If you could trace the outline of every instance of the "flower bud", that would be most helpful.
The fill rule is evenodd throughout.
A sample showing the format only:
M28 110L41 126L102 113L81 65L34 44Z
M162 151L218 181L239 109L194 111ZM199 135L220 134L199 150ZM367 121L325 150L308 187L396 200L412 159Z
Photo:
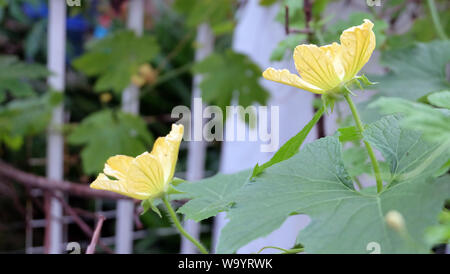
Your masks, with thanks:
M397 211L396 210L392 210L388 212L385 217L385 220L388 226L395 230L399 232L403 232L405 229L405 224L403 216Z

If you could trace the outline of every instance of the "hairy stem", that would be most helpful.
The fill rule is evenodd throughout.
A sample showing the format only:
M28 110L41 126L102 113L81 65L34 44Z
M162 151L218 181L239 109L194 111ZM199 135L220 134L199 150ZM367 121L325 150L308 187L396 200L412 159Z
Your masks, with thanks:
M179 232L196 246L200 252L204 254L208 254L208 252L204 246L198 241L191 236L183 227L180 222L172 206L171 205L167 195L165 195L163 199L163 201L168 211L169 215L173 222L175 226L179 231Z
M383 187L383 185L381 177L379 164L376 158L373 150L370 144L366 141L364 141L365 146L369 155L372 165L375 177L376 178L377 192L380 193ZM345 95L344 96L350 108L354 118L357 128L360 130L361 134L364 130L364 127L362 122L357 111L356 107L351 98L349 93L345 93Z

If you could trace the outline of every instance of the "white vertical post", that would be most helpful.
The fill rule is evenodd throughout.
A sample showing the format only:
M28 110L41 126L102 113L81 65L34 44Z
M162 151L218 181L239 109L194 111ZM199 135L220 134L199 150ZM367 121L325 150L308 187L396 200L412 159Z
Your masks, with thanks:
M66 24L66 2L59 0L50 0L49 5L48 38L48 70L52 73L48 78L48 84L54 90L58 92L64 92L65 84L65 68ZM47 143L47 152L46 174L49 179L62 180L63 178L64 142L63 137L60 131L61 127L64 122L63 115L63 105L62 103L53 110L51 123L48 130ZM57 253L61 253L63 240L61 219L62 215L62 206L57 199L52 198L50 202L50 231L47 235L49 236L49 248L48 252L53 254Z
M194 136L202 135L203 121L201 126L192 124L195 122L203 120L193 118L191 125L192 130L191 131L192 136L188 148L187 171L186 179L189 181L201 180L204 176L204 172L206 152L206 142L202 139L201 141L195 140ZM196 62L200 61L211 54L214 48L214 36L210 27L206 24L202 24L197 29L196 43L201 46L196 51L195 58ZM192 117L198 116L203 117L203 105L199 113L195 113L198 109L194 107L194 100L201 97L201 92L199 85L202 79L200 75L196 75L194 78L191 106L192 110ZM191 220L184 220L184 228L194 237L198 239L200 235L200 223L197 223ZM197 253L197 248L188 240L184 237L182 237L180 253L185 254ZM195 132L199 130L201 132Z
M121 200L117 204L116 236L116 253L123 254L127 254L132 253L133 243L133 229L134 205L132 201ZM127 24L128 28L134 31L138 35L142 35L143 31L144 11L144 0L131 0L128 4L128 18ZM131 83L123 92L122 97L122 111L138 115L139 113L139 88Z

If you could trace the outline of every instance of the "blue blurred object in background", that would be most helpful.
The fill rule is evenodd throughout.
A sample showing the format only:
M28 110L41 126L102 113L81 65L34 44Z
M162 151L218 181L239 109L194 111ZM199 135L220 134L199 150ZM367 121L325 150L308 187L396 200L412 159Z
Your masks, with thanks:
M33 19L37 19L46 18L48 15L48 7L46 3L41 1L39 4L28 3L24 3L22 6L23 11L29 18Z
M95 28L94 33L94 37L97 39L101 39L105 37L109 33L109 29L101 25L97 25Z
M89 29L89 22L80 14L76 14L67 18L66 23L68 43L67 55L68 63L72 59L82 54L83 51L84 35ZM48 6L45 0L38 3L24 3L22 6L23 11L30 19L37 20L44 19L48 17Z
M88 30L89 24L87 20L85 20L81 14L78 14L67 18L67 31L70 32L84 32Z
M89 30L89 22L80 14L78 14L67 18L66 24L67 32L68 39L72 47L68 49L67 55L68 61L82 54L83 50L84 37L84 33Z

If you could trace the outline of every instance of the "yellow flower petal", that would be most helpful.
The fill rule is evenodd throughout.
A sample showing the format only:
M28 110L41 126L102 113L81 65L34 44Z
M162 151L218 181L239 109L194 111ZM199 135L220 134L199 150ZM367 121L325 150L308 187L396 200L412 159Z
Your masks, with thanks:
M148 196L145 192L144 194L140 193L136 193L129 190L129 186L125 180L113 180L109 178L104 174L102 173L101 172L93 183L91 183L90 187L94 189L105 190L115 192L119 194L131 197L137 199L144 200L148 198Z
M372 29L374 24L369 19L365 19L363 24L348 29L343 32L340 38L342 49L342 56L341 58L345 73L344 81L349 81L356 75L369 60L375 48L376 42L375 35Z
M320 94L324 92L323 90L305 81L298 76L289 72L287 69L279 70L277 70L273 68L267 68L263 73L263 77L268 80L274 81L279 83L289 85L295 87L315 93Z
M124 156L117 156L111 157L108 161L110 165L106 164L104 172L114 172L114 177L118 178L118 180L111 179L102 172L91 185L92 188L110 191L134 198L144 200L152 197L156 197L163 193L165 189L163 178L163 170L158 160L147 152L146 152L135 158ZM124 163L124 166L119 166L121 162ZM126 169L126 173L122 173L122 172ZM112 165L116 170L109 166Z
M299 74L300 74L301 78L309 83L326 91L333 89L340 84L341 80L334 67L334 61L333 56L330 55L330 51L328 46L324 47L318 47L315 45L298 45L294 51L294 61Z
M132 157L127 156L123 155L115 155L117 156L110 157L105 165L104 169L104 173L108 176L110 176L121 180L126 178L126 174L129 167L131 163L134 158Z
M345 71L341 60L342 49L341 45L335 42L329 45L323 46L320 48L325 51L326 54L332 61L333 66L336 73L341 80L343 79L345 75Z
M129 191L135 193L139 193L143 195L147 195L147 198L153 197L157 197L165 191L165 188L163 172L163 168L157 158L149 153L146 152L134 158L128 170L127 175L127 183Z
M151 154L158 160L161 165L163 171L164 183L168 183L172 180L178 156L179 149L180 143L182 139L184 130L183 125L179 125L173 124L171 132L165 137L159 137L155 142Z

